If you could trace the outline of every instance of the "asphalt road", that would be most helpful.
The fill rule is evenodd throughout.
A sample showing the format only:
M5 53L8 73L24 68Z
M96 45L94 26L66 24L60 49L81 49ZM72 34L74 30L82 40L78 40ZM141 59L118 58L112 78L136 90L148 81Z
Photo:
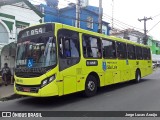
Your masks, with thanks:
M140 83L136 84L130 82L122 83L105 87L101 88L98 92L96 96L89 98L85 98L80 95L82 94L74 94L61 97L41 98L34 98L28 97L20 99L13 100L2 102L0 102L0 111L53 111L160 111L160 69L157 69L153 74L146 77L142 79ZM73 119L74 120L74 118L68 118L69 120ZM102 118L100 119L105 119L106 120L106 118ZM111 120L115 118L110 118ZM61 119L65 119L63 118L58 118ZM120 119L116 118L115 120ZM157 120L160 119L160 118L157 118ZM82 118L77 118L80 119ZM88 118L91 119L93 118Z

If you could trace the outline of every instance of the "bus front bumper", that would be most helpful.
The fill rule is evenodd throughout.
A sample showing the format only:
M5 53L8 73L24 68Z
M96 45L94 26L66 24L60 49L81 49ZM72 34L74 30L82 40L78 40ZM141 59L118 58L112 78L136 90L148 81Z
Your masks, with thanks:
M28 96L39 97L45 97L54 96L58 96L58 86L54 83L56 82L53 82L41 88L39 84L39 86L37 85L33 86L35 85L24 85L16 84L15 82L14 87L14 91L16 94Z

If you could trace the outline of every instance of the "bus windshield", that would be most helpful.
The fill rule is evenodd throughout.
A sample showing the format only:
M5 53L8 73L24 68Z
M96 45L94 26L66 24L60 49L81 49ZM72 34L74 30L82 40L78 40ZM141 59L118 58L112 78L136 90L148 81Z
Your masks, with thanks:
M40 36L35 37L22 39L24 40L22 41L17 44L17 55L16 66L19 67L44 67L51 66L56 64L56 47L55 40L53 36L44 37ZM30 63L27 62L29 61Z

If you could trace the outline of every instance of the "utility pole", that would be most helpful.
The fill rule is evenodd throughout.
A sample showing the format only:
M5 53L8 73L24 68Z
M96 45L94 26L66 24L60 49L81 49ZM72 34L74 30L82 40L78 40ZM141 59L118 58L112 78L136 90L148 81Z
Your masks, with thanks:
M151 16L150 18L148 18L144 16L144 18L142 19L137 19L141 22L142 21L144 21L144 33L143 44L146 45L147 45L147 36L146 23L147 20L152 20Z
M99 27L98 32L101 33L102 33L102 0L99 0L99 20L98 24L99 22Z
M114 0L112 0L112 31L114 27L114 18L113 20L114 16Z
M78 27L79 29L80 25L80 0L77 0L76 5L76 19L75 23L76 27Z

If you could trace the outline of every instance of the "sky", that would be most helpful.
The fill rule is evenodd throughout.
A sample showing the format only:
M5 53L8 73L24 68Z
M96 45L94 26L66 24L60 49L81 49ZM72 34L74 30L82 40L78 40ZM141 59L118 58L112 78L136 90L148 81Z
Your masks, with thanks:
M144 23L143 21L139 22L137 18L142 19L145 17L143 16L150 18L151 16L152 20L149 20L146 22L147 24L148 35L153 36L153 38L160 41L160 0L102 0L103 13L103 20L104 20L110 23L111 28L112 26L112 22L111 20L113 15L113 27L118 28L122 30L129 28L131 28L143 32L144 28ZM73 2L75 3L76 0L59 0L59 7L65 7L68 3ZM89 5L96 6L98 7L99 3L99 0L89 0ZM40 3L44 3L44 0L30 0L33 4L35 1L35 4Z

